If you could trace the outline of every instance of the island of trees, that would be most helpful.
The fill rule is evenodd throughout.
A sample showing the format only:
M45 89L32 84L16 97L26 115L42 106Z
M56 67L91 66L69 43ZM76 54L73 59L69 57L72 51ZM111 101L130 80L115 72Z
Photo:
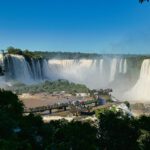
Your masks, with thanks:
M46 81L43 83L36 84L31 85L27 85L20 83L15 84L14 86L8 87L8 89L16 93L17 94L28 93L32 94L44 92L51 94L54 92L58 92L58 93L65 90L65 92L70 94L75 95L75 93L88 93L89 91L89 90L86 86L82 84L78 84L71 82L67 81L69 80L60 79L59 80L51 81Z

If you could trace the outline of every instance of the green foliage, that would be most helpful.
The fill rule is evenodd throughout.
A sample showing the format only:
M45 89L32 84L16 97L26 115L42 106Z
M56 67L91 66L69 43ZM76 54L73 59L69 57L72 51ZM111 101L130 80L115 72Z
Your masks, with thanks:
M146 1L149 2L149 0L139 0L140 3L142 3Z
M124 101L124 105L125 103L126 105L130 110L130 103L128 101Z
M11 46L7 48L8 53L10 54L14 54L23 55L23 53L21 49L15 48Z
M41 59L39 58L52 59L54 58L59 59L84 59L82 58L87 59L96 59L96 58L98 59L104 56L105 56L105 54L89 53L73 52L65 52L57 51L59 52L49 51L32 51L25 49L27 50L22 50L18 48L15 48L11 46L6 49L7 50L9 54L16 54L25 56L26 58L30 58ZM114 54L107 54L106 56L112 57L116 57L116 56L120 57L124 57L132 60L132 59L136 60L134 59L138 58L138 61L141 60L148 58L150 58L150 56L144 55L134 55L126 54L128 55Z
M49 123L44 123L41 117L39 116L35 116L34 114L30 114L27 116L23 116L22 113L22 103L19 101L17 96L11 92L1 90L0 93L0 145L0 149L5 150L10 150L8 149L17 150L29 150L33 149L40 150L45 149L70 150L72 147L72 150L78 150L86 148L88 150L95 150L97 146L96 139L96 135L97 131L95 127L91 126L89 123L75 122L74 121L69 123L69 122L64 120L58 121L53 121ZM14 110L14 112L11 111Z
M84 58L87 59L98 58L102 56L100 54L92 53L88 53L74 52L60 52L62 51L55 52L51 51L47 52L40 51L36 51L35 53L42 56L43 58L50 59L56 58L59 59L80 59Z
M100 118L100 115L105 112L106 108L102 108L95 110L95 114L97 118Z
M140 129L145 130L150 132L150 116L143 116L145 115L141 116L140 117L138 120L138 125Z
M64 120L60 121L53 121L49 123L49 125L55 127L55 130L56 132L53 139L53 146L58 150L67 150L71 149L76 150L84 150L82 149L91 150L96 150L97 146L97 140L96 136L97 130L96 128L91 126L89 123L85 123L74 121L70 122L70 123Z
M18 48L15 48L11 46L6 49L8 52L8 54L12 54L23 55L26 59L35 58L33 59L38 59L42 58L40 55L34 52L32 52L28 50L22 50Z
M16 95L9 91L0 90L0 138L3 137L8 137L13 134L13 129L17 127L18 125L18 121L22 116L23 110L23 106L22 102L18 99L17 95Z
M149 150L150 148L150 132L149 132L145 130L141 130L140 136L138 140L139 145L139 149L142 150Z
M119 111L115 111L105 110L104 112L100 113L99 118L99 142L101 149L114 150L136 150L138 147L137 143L138 133L138 127L137 129L134 125L134 120L133 118L123 114L123 112Z
M58 80L54 81L46 81L43 83L38 84L36 85L26 86L22 85L24 86L18 86L12 87L14 88L10 90L12 90L19 94L26 93L30 93L32 94L41 92L45 92L49 93L65 91L68 93L69 93L73 94L77 92L81 93L83 92L88 93L89 90L85 85L72 83L66 80Z
M14 94L10 91L5 91L0 89L0 111L5 113L9 113L8 114L12 116L10 117L15 117L13 118L20 117L22 115L23 109L23 103L18 99L17 95Z
M98 122L96 127L88 122L83 122L73 121L69 122L65 120L52 121L48 123L44 123L41 117L33 114L30 114L26 116L22 115L23 107L22 103L18 99L16 95L9 91L0 90L0 150L34 150L32 149L40 150L71 150L84 150L82 149L91 150L128 150L150 150L150 116L143 116L136 118L126 115L121 111L117 111L114 108L110 110L106 109L102 109L97 112L98 116Z
M42 56L34 52L32 52L28 50L24 50L23 52L23 56L26 58L31 58L38 59L42 58Z

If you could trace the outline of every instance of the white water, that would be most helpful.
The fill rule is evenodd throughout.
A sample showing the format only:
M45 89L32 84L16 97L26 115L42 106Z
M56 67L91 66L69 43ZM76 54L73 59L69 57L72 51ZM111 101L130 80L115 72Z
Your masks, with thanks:
M6 77L0 77L0 86L2 87L6 83L5 79L7 79L7 83L12 80L19 81L25 83L36 83L40 81L47 80L66 79L73 82L85 84L90 88L112 88L119 91L120 86L126 86L126 74L128 74L129 67L126 59L120 58L110 58L106 57L98 59L78 59L80 60L74 59L62 59L64 60L57 59L43 60L39 60L31 59L31 62L26 61L24 57L19 55L6 55L5 58L7 62L7 68ZM125 91L117 92L123 96L124 100L144 102L150 102L150 58L143 61L139 78L135 85L129 91L124 94ZM0 53L0 66L4 59ZM130 78L128 80L130 83Z
M79 60L49 60L48 62L51 74L52 75L50 75L52 79L67 79L71 81L77 82L81 82L86 81L87 75L88 73L88 75L94 70L96 69L92 68L92 64L95 62L92 60L86 60L85 59L81 60L77 61Z
M100 59L100 74L102 77L103 73L103 64L104 60L102 59Z
M129 100L133 102L146 102L144 103L148 102L149 104L150 100L150 59L145 59L142 64L140 75L139 79L138 80L134 87L129 91L127 93L126 92L124 97Z
M119 87L125 87L130 81L130 79L126 79L126 74L128 74L128 69L127 60L123 58L113 57L114 58L109 57L105 57L98 59L65 59L61 60L59 59L41 60L31 59L30 62L26 61L24 57L19 55L6 55L7 65L8 69L6 75L7 81L14 80L19 81L25 83L37 83L45 80L49 80L66 79L73 82L80 83L84 84L93 89L100 88L114 88L115 93L123 95L124 91ZM149 88L150 77L149 77L148 73L150 69L149 60L145 60L143 63L141 73L139 80L135 86L133 87L131 91L127 93L128 97L126 96L127 100L130 100L130 98L135 99L138 97L139 100L147 98L150 91Z
M92 59L68 60L63 60L53 59L48 61L50 72L51 79L66 79L74 82L86 84L88 87L93 88L104 88L109 87L109 84L114 81L119 74L119 69L123 70L120 72L123 73L124 69L124 65L119 65L120 61L120 59L116 58L111 59L105 58L101 58L103 59Z
M28 83L37 82L49 79L51 80L62 79L66 79L73 82L85 84L89 87L92 88L107 88L111 82L114 82L117 77L120 73L125 73L126 67L127 69L127 64L123 65L123 62L126 62L126 60L117 58L112 58L90 59L78 59L80 60L74 59L65 59L61 60L57 59L50 59L49 61L42 59L44 60L39 60L31 59L30 62L26 61L24 57L19 55L6 55L6 60L7 72L6 74L9 80L12 79L25 83Z
M113 58L111 62L111 66L110 70L111 68L110 73L110 79L109 80L110 82L114 81L116 73L117 67L117 59L115 58L114 59Z
M3 61L3 56L4 55L0 54L0 65L2 65Z
M122 73L123 69L122 71L123 67L123 59L121 59L119 65L119 73Z
M126 74L127 72L127 60L125 58L123 66L123 73Z
M6 83L5 79L7 79L7 83L11 83L8 81L14 80L19 81L25 83L37 83L40 81L47 80L66 79L73 82L85 84L90 88L112 88L118 91L120 90L120 86L126 86L126 78L124 75L128 74L128 69L127 60L122 58L109 58L91 59L63 59L64 60L57 59L43 60L39 60L31 59L31 62L26 61L24 57L19 55L6 55L5 58L7 61L7 70L6 77L0 77L0 86L2 87ZM117 92L123 96L124 100L144 102L150 102L150 58L143 61L139 78L135 85L129 91L124 94L125 91ZM2 55L0 55L0 66L3 61ZM129 81L130 83L130 78Z
M30 83L37 83L43 81L44 79L48 79L49 78L47 77L51 75L50 74L50 72L48 76L48 74L49 70L48 63L46 60L42 60L30 59L30 63L27 61L26 60L23 56L19 55L6 55L5 58L6 72L6 76L8 80L14 80L25 83L29 84Z
M12 60L12 64L10 65L13 65L13 71L14 75L17 80L22 82L22 81L26 83L32 82L31 81L31 69L28 63L23 56L19 55L11 55Z

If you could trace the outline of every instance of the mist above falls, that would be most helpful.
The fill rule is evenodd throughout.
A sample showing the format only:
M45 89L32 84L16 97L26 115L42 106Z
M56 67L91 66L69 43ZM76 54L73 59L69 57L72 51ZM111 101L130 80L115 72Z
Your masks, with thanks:
M0 82L4 84L5 82L9 83L13 81L16 81L28 84L38 83L46 80L50 80L65 79L77 83L81 83L87 86L92 89L109 88L113 88L113 94L117 97L124 100L130 100L134 101L138 100L142 101L143 100L149 101L149 97L148 95L149 91L150 79L149 80L150 65L149 60L139 61L137 58L130 58L123 56L101 56L100 58L84 59L85 58L79 59L33 59L33 58L26 60L23 56L19 55L6 55L4 59L5 67L6 71L5 73L5 77L2 78ZM143 68L141 69L141 63ZM143 61L143 65L142 62ZM141 70L141 74L140 71Z
M100 59L90 59L70 60L56 60L56 59L48 61L50 72L51 70L51 77L55 79L59 79L61 78L69 80L74 82L86 84L89 88L107 88L111 82L113 82L117 76L123 74L123 75L126 74L127 70L127 67L126 60L115 58L111 59L107 58L102 58Z

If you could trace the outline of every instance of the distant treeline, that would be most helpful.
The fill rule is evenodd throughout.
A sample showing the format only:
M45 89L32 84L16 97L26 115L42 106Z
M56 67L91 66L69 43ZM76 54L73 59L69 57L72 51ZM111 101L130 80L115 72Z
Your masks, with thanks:
M92 53L88 53L72 52L65 52L57 51L59 52L48 51L50 52L46 51L45 52L43 51L35 51L23 50L19 48L15 48L11 46L9 47L5 50L9 53L7 54L15 54L22 55L26 57L35 58L42 58L49 59L53 58L64 59L73 59L73 58L75 59L88 58L86 59L90 58L94 58L101 57L101 55L100 54Z
M105 56L112 57L116 56L117 57L131 58L132 60L132 58L136 59L134 58L143 59L150 58L150 55L141 55L123 54L125 55L121 54L106 54L90 53L73 52L65 52L59 51L55 52L53 51L32 51L25 49L27 50L23 50L19 48L15 48L11 46L6 49L6 51L10 54L15 54L22 55L26 58L32 58L39 59L41 58L50 59L54 58L59 59L83 59L81 58L90 59L96 59L101 58Z

